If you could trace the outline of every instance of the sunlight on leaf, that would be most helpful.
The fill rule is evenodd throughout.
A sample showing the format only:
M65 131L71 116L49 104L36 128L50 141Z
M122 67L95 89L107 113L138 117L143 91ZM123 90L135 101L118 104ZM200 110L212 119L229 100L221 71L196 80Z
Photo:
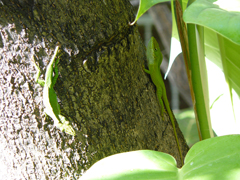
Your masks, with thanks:
M229 1L221 0L197 0L189 6L184 13L183 17L185 22L187 23L191 23L200 25L208 28L220 34L235 43L240 45L240 36L239 32L240 26L240 4L239 0L227 0ZM231 10L236 10L234 11Z
M205 28L205 48L206 58L210 60L207 65L208 69L209 90L210 102L212 103L219 95L223 94L223 97L218 100L212 107L211 112L212 126L217 135L221 135L232 134L240 133L240 113L238 110L240 107L240 99L239 101L240 93L240 80L239 76L240 72L240 46L225 38L223 48L225 52L223 58L220 52L217 35L215 32L209 29ZM231 98L229 90L228 85L231 87L233 103L233 108L231 102ZM226 68L228 73L223 73L223 66ZM222 58L227 59L224 65L222 63ZM228 84L226 83L225 78L228 79ZM233 112L235 112L235 119Z
M123 180L121 179L128 180L135 179L140 180L144 180L148 179L155 180L167 179L171 180L177 180L177 176L178 170L176 166L176 162L174 158L168 154L156 151L148 150L142 150L140 151L134 151L123 153L118 154L107 157L99 161L92 166L84 175L81 179L82 180Z
M215 4L219 6L219 8L229 11L234 11L239 12L240 8L240 1L235 0L233 1L229 0L231 1L227 0L229 1L223 0L219 0L213 3L214 4Z
M185 163L182 169L180 170L182 174L182 179L193 180L203 180L201 179L208 180L238 180L240 176L240 165L239 167L240 153L239 151L240 147L240 135L230 135L226 136L217 137L198 142L190 149L185 158Z
M240 135L229 135L227 136L217 137L201 141L192 146L186 156L184 166L180 169L177 168L175 159L171 156L165 153L151 150L140 150L117 154L105 158L97 162L88 170L84 173L80 180L152 180L203 180L238 180L240 176L240 168L239 164L240 158Z
M216 134L219 136L230 134L239 134L240 125L239 124L239 120L235 120L234 117L232 108L231 104L231 100L229 94L229 90L227 84L226 85L224 74L221 69L212 62L207 59L208 76L209 86L209 90L210 104L212 105L210 109L212 124L212 126ZM237 94L233 90L233 99L237 100L234 104L234 109L239 109L239 98L237 98ZM236 118L239 119L240 115L240 111L236 111Z

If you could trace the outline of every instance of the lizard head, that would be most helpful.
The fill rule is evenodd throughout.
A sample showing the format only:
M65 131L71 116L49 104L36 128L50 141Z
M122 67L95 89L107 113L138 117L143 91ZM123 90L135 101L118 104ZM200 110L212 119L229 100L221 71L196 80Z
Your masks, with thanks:
M162 61L162 57L163 59L162 55L159 45L154 37L151 37L151 38L148 44L147 49L147 55L148 59L147 57L148 64L158 64L160 67L160 65Z

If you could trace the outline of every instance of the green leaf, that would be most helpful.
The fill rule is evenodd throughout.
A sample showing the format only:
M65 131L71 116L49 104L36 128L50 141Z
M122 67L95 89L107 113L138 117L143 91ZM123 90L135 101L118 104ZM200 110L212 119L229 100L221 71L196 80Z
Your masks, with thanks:
M183 17L185 22L187 23L191 23L200 25L208 28L220 34L236 44L240 45L240 32L239 34L240 26L240 1L238 0L197 0L189 6L184 13Z
M185 159L185 163L181 170L176 167L176 162L172 156L161 152L149 150L144 150L122 153L110 156L103 159L94 164L80 179L83 180L167 180L215 180L238 180L240 176L240 135L228 135L209 139L196 143L187 154Z
M140 0L139 8L135 19L131 24L130 22L130 25L134 25L139 18L149 9L156 4L163 2L171 1L169 0Z
M81 178L81 180L145 180L149 179L154 180L167 180L165 179L172 180L178 180L177 176L178 170L176 166L176 162L174 158L167 154L161 152L149 150L143 150L139 151L135 151L123 153L118 154L110 156L99 161L92 166Z
M227 136L217 137L209 139L196 143L190 150L187 154L185 159L185 163L183 167L180 171L181 171L182 179L193 180L209 180L207 179L216 180L235 180L239 179L240 175L240 135L229 135Z

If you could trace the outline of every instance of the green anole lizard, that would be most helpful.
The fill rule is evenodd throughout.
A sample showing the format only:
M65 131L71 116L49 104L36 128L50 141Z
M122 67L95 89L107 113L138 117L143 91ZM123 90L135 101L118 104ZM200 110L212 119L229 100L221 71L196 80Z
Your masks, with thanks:
M43 103L45 107L44 112L54 120L54 125L62 131L64 131L69 134L75 136L75 132L74 130L65 117L60 114L60 106L58 103L57 96L55 91L53 88L57 80L58 76L58 69L57 65L59 60L59 58L55 61L59 47L60 46L56 46L54 53L50 62L48 66L47 67L45 75L45 81L40 79L39 80L40 74L40 69L35 62L34 57L33 55L33 59L36 69L37 67L37 73L35 79L35 81L39 84L44 87L43 90ZM53 70L54 72L54 77L53 74Z
M164 103L165 105L170 118L173 128L175 137L177 144L180 157L182 163L183 165L183 160L181 151L177 135L175 126L174 119L167 97L166 91L163 79L160 72L160 66L162 62L163 57L159 46L155 38L153 37L152 37L149 42L147 48L147 59L148 69L150 70L144 69L144 71L149 74L150 74L152 80L156 87L157 96L161 107L161 115L163 118L164 108Z

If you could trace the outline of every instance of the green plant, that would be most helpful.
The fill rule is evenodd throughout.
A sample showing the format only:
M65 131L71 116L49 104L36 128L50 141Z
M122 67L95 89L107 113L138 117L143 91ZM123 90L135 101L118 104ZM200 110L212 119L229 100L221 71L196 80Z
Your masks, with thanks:
M177 169L175 161L173 157L164 153L146 150L123 153L104 158L95 164L83 175L82 179L109 179L113 180L122 179L195 179L212 179L230 180L239 179L240 175L240 135L230 135L213 138L211 123L211 119L218 119L217 114L227 117L234 122L238 122L240 116L235 109L239 108L240 84L240 80L239 76L240 72L240 0L230 0L226 1L222 0L177 0L171 2L173 15L173 21L172 40L176 46L176 42L180 42L185 62L195 111L195 115L199 125L200 131L199 138L205 140L195 144L186 155L184 165L181 169ZM219 75L216 76L217 72L208 66L209 63L214 64L216 68L224 73L223 80L217 90L223 89L227 91L212 91L212 83L208 84L209 77L214 76L219 80ZM135 23L141 15L147 11L151 6L167 0L151 0L153 1L142 0L135 20L131 25ZM171 47L170 68L175 58L180 52L179 50L173 51L173 42ZM223 107L223 111L218 109ZM228 106L230 110L226 110ZM228 105L225 104L228 100ZM239 127L237 132L239 133Z
M203 179L220 180L237 180L240 176L240 164L239 160L240 154L239 150L240 146L240 135L229 135L227 136L217 137L209 139L196 143L189 151L185 159L185 165L180 169L177 168L175 159L169 155L161 152L149 150L144 150L122 153L110 156L103 159L94 164L81 178L83 180L151 180L178 180L182 179L193 180Z

